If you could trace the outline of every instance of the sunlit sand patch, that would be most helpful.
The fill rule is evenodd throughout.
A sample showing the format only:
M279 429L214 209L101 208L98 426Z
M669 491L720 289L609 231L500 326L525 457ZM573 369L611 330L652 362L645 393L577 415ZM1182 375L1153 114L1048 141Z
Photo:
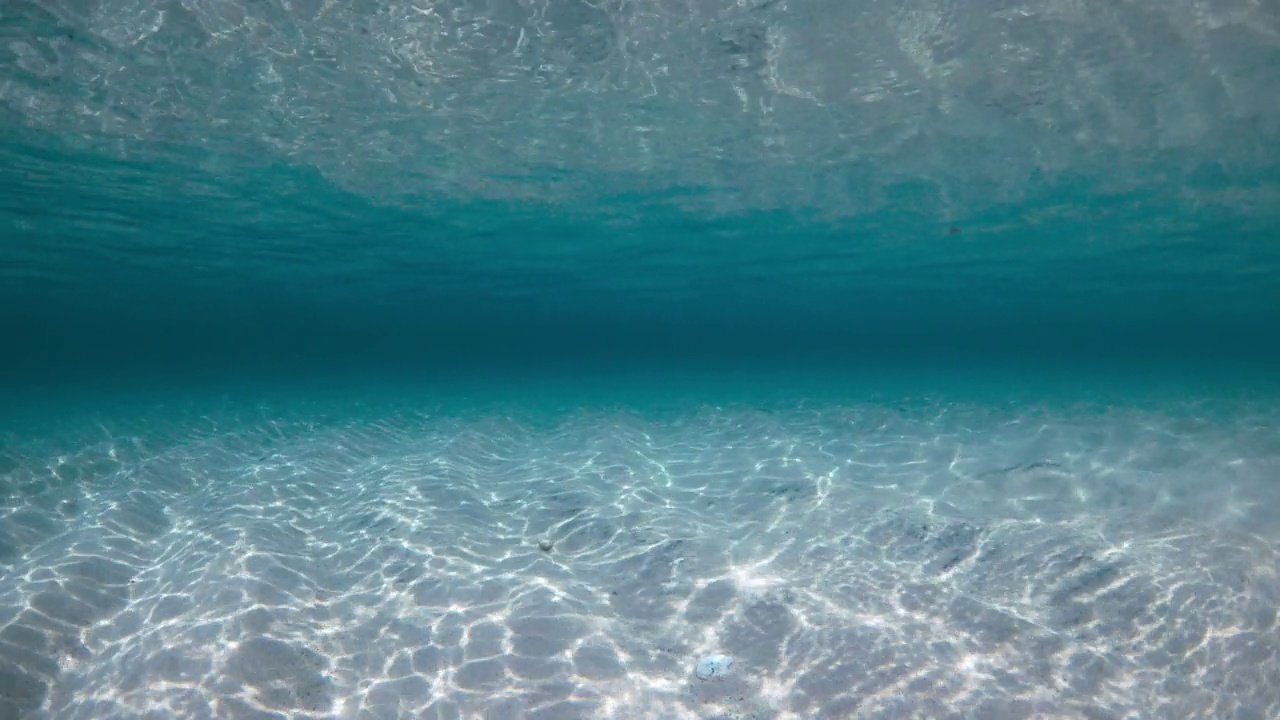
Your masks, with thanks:
M1137 710L1175 718L1194 708L1280 710L1278 626L1280 537L1263 458L1238 442L1229 417L1189 435L1164 433L1158 421L1038 419L1033 432L991 409L954 407L917 416L842 408L820 432L807 432L826 416L706 412L674 431L662 422L586 414L549 428L404 416L328 428L311 423L238 426L226 421L212 437L175 423L182 440L140 460L118 452L110 476L73 481L74 509L52 517L32 503L0 517L0 537L23 543L0 575L0 660L51 716L98 715L185 717L267 711L289 716L658 718L767 717L777 720L961 712L1025 717L1128 716ZM69 478L111 454L107 446L57 450ZM696 677L698 659L721 654L734 659L727 675ZM1211 494L1197 491L1218 454L1229 471ZM1194 463L1150 470L1159 443ZM1145 443L1142 454L1110 448L1107 428L1135 443ZM10 471L47 475L49 463L34 454L32 467ZM273 439L269 457L256 450L265 434ZM793 440L777 443L780 424Z
M770 564L768 560L749 566L737 566L732 568L730 576L738 589L748 597L756 597L764 595L777 588L784 586L786 581L782 577L761 571Z

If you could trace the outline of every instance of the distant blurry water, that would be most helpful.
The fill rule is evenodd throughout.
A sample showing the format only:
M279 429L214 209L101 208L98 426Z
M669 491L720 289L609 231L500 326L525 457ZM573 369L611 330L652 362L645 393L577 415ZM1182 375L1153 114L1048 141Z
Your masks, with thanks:
M1280 15L1272 4L1211 1L995 3L600 2L310 2L8 0L0 8L0 718L1280 718L1280 530L1273 510L1280 499ZM735 659L727 676L703 680L693 670L710 653Z
M142 8L124 0L17 0L0 15L0 286L8 362L63 378L117 368L298 364L329 359L523 363L597 357L606 365L683 356L934 354L1133 355L1274 353L1272 322L1280 302L1280 52L1274 8L1233 2L1005 4L979 8L943 0L897 6L833 7L707 0L677 11L565 0L544 10L519 0L493 5L458 0L424 9L407 2L248 6L229 0Z
M116 160L11 142L4 149L3 319L6 327L5 377L15 384L122 373L146 374L238 368L296 375L299 369L358 366L513 371L533 366L643 367L647 365L859 362L890 355L912 362L1021 358L1055 364L1103 359L1157 363L1188 358L1266 364L1276 356L1275 313L1280 304L1280 249L1268 207L1219 215L1165 200L1111 200L1051 193L1005 217L856 216L838 223L820 223L780 211L703 219L620 198L584 208L579 222L575 205L451 201L409 206L389 205L342 190L310 170L231 163L220 174L170 162ZM1066 203L1077 217L1059 223L1022 221ZM618 228L593 216L601 213L631 216Z

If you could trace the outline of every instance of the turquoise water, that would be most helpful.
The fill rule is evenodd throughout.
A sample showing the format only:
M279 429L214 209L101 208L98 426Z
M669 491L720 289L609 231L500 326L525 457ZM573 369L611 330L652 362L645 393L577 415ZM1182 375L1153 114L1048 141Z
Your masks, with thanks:
M378 718L803 720L858 718L1276 718L1280 703L1280 16L1267 2L993 3L604 2L507 0L373 3L9 0L0 9L0 718Z

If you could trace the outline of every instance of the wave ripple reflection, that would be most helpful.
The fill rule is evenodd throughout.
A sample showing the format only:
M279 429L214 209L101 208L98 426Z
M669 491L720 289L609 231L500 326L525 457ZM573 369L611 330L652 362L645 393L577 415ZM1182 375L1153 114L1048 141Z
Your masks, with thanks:
M1280 657L1277 494L1278 418L1245 406L1214 414L1192 405L1155 410L1018 408L923 404L915 406L853 405L773 411L703 406L664 417L581 411L550 422L496 414L468 419L403 413L340 422L265 416L142 423L99 428L93 442L9 442L0 454L0 717L64 718L623 718L1268 717L1280 717ZM733 657L732 673L704 682L693 673L698 658L715 652Z

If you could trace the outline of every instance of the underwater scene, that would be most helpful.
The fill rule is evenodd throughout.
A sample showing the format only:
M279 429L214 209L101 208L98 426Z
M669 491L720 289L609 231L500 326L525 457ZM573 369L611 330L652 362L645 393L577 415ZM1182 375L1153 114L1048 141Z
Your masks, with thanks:
M1280 4L1266 0L901 0L5 0L0 5L0 719L436 720L1274 720L1280 717Z

